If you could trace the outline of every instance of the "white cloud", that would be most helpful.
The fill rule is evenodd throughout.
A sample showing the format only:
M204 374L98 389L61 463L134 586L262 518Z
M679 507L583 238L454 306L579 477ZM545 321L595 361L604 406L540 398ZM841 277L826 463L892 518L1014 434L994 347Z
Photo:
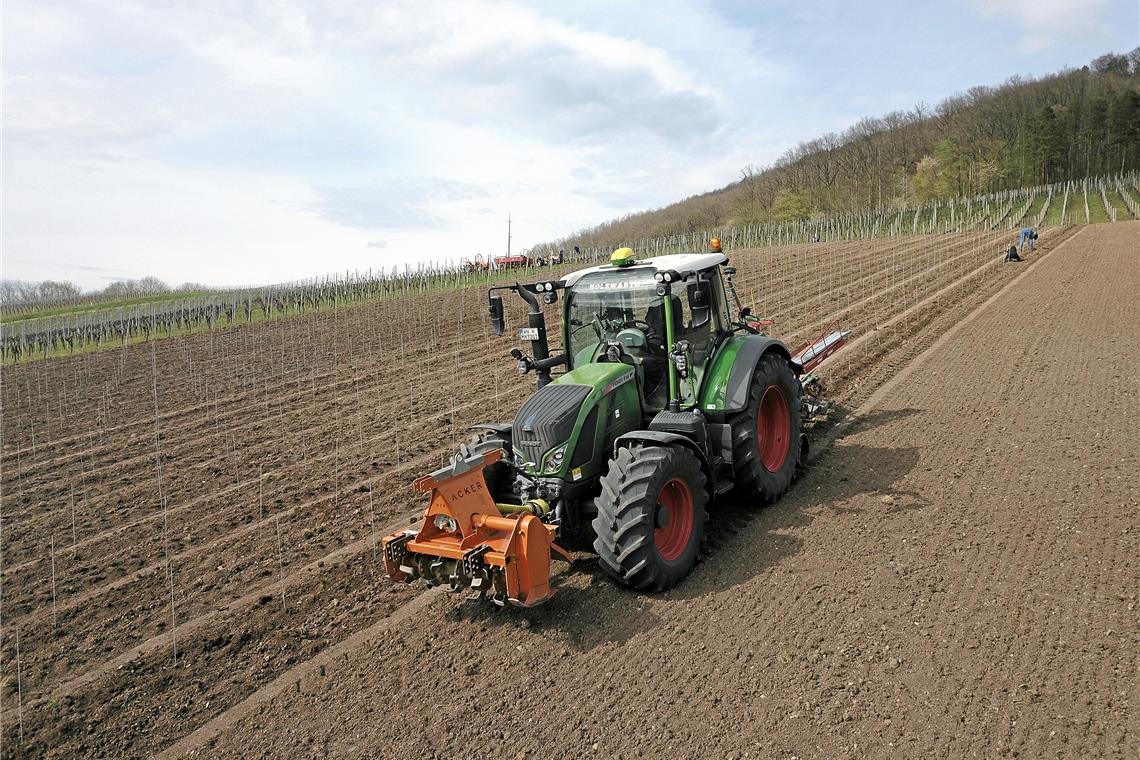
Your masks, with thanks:
M653 35L598 30L583 19L560 18L529 4L486 2L264 2L159 5L138 0L95 0L80 4L12 0L4 6L4 275L27 278L68 276L95 286L101 271L220 283L290 279L331 269L470 255L505 247L505 214L514 214L516 245L538 242L628 211L665 202L734 176L736 162L715 148L731 105L686 41L675 54L668 46L699 32L699 21L716 25L715 15L677 4L677 23L660 14L648 25ZM691 171L694 162L729 167L719 178Z
M1112 15L1107 12L1108 0L1083 0L1079 3L1072 0L971 0L972 4L985 16L993 18L1009 18L1020 28L1019 47L1026 52L1034 52L1078 41L1110 39L1110 29L1107 20Z
M828 28L842 4L728 4L707 0L664 0L651 6L611 2L387 0L267 0L155 3L150 0L9 0L4 5L3 265L9 277L73 276L93 286L103 270L218 283L290 279L323 271L497 252L505 248L507 213L513 216L516 248L731 182L744 164L765 164L795 142L847 125L852 114L876 113L884 93L899 98L896 72L873 69L858 88L850 85L860 61L834 47L840 40L863 46L859 12ZM976 6L1025 46L1060 45L1077 36L1097 37L1108 0L1092 0L1079 9L1056 0L1002 1ZM910 17L896 8L886 8L868 24ZM992 77L994 82L1022 69L1023 57ZM945 74L949 88L977 83ZM866 58L889 60L887 50Z
M144 160L110 163L76 172L71 166L31 159L5 169L5 185L20 187L20 192L5 192L4 277L27 279L62 277L96 287L110 269L114 277L140 277L153 274L171 282L200 281L206 271L212 284L260 283L295 279L323 271L368 266L368 258L361 253L368 236L337 227L314 216L294 213L290 208L317 200L306 187L233 172L187 171Z

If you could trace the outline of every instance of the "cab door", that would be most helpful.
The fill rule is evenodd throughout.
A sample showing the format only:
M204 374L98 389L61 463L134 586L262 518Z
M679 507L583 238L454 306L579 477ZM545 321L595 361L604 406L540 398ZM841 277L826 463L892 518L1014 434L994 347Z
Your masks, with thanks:
M727 329L727 314L724 301L724 293L717 270L707 270L687 282L681 297L681 310L676 331L677 339L687 341L690 347L688 358L688 377L680 381L680 393L683 406L691 406L697 403L699 390L715 344L716 335Z

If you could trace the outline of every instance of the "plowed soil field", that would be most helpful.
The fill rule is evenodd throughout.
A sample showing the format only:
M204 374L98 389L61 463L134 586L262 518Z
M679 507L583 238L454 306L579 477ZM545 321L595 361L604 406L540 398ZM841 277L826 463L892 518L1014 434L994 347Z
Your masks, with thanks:
M422 507L407 485L442 462L474 422L509 418L529 390L505 355L512 344L490 337L479 289L445 291L3 370L3 714L3 757L320 757L324 756L441 757L473 752L544 757L591 754L603 756L1136 756L1137 589L1140 584L1137 507L1140 222L1048 230L1025 264L1000 263L1006 233L936 236L733 252L742 294L792 344L839 320L857 335L827 369L838 411L818 433L813 463L785 499L769 509L729 503L712 517L703 561L679 588L654 596L616 589L583 554L551 603L530 613L465 604L439 590L390 585L382 576L374 542Z

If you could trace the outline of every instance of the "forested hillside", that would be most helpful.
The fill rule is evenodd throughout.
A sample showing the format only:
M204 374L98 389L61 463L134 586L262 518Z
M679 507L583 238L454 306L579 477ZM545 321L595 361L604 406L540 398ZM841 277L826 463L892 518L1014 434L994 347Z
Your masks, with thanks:
M602 245L711 229L727 225L804 220L869 209L901 207L927 201L975 195L1007 189L1140 169L1140 51L1139 47L1126 55L1108 53L1084 67L1037 79L1015 77L998 86L977 86L947 99L932 109L920 104L912 110L863 119L841 134L827 134L794 147L770 167L745 166L738 181L721 189L693 197L658 210L633 214L569 236L555 245Z

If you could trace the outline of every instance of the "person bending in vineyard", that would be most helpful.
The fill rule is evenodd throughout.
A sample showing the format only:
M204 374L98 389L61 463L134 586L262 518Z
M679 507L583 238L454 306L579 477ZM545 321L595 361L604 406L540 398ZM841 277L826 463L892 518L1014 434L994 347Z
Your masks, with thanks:
M1011 244L1005 256L1005 262L1018 262L1022 260L1018 253L1017 246Z
M1020 230L1019 241L1019 249L1024 251L1027 243L1031 253L1034 249L1034 244L1037 238L1037 233L1032 227L1024 227Z

